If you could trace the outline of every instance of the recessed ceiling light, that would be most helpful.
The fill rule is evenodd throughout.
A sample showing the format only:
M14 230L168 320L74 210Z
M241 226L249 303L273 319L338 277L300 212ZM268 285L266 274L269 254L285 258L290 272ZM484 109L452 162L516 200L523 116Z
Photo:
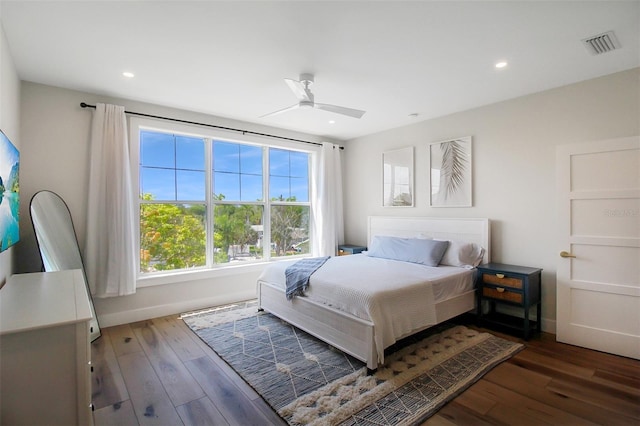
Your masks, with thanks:
M498 69L504 68L509 64L505 61L500 61L495 64L495 67Z
M335 120L329 120L329 122L327 123L331 124L335 124Z
M123 76L127 78L133 78L135 75L131 72L126 71L122 73Z

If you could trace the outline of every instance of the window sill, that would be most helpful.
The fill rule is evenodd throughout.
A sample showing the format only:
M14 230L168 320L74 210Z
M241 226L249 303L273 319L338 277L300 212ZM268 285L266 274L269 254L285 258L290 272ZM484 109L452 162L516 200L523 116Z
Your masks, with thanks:
M245 264L237 264L217 267L210 269L184 270L174 272L158 273L151 276L143 276L137 278L137 288L149 287L193 281L215 278L248 273L261 272L269 265L275 262L297 259L308 257L308 255L303 256L290 256L268 262L260 262Z

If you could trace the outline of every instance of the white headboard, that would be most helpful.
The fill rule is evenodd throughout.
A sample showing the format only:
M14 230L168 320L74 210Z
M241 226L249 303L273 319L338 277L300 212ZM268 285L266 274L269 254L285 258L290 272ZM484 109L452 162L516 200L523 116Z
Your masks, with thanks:
M416 238L421 237L445 240L470 242L475 243L485 248L485 254L483 258L483 263L490 263L490 221L486 218L449 218L370 216L368 220L368 235L367 242L369 247L374 235L394 236L408 238Z

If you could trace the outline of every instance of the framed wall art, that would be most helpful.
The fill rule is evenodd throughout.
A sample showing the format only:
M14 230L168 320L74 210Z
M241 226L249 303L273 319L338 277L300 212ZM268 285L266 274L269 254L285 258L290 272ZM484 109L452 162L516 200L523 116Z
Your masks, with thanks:
M430 162L430 206L435 207L472 207L472 136L458 138L429 144Z
M0 253L19 241L19 152L4 133L0 130Z
M388 207L412 207L414 204L414 192L413 188L414 172L413 147L408 147L383 153L383 206Z

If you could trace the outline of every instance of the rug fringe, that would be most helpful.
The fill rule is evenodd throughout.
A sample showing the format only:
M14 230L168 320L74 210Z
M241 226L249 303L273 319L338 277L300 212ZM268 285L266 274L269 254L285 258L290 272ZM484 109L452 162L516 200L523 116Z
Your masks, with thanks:
M369 377L376 382L376 386L360 393L357 388L344 392L349 398L342 399L350 401L342 404L335 390L341 386L347 388L358 386L357 373L366 375L366 369L355 373L342 383L332 382L317 390L293 401L277 412L284 418L290 419L291 424L313 426L338 424L363 409L432 369L452 357L495 336L487 333L480 333L462 326L456 326L406 347L389 356L386 364ZM501 356L499 361L492 360L490 364L478 374L479 378L498 363L512 355ZM470 382L459 383L453 391L468 387ZM448 394L441 394L436 402L449 399Z

